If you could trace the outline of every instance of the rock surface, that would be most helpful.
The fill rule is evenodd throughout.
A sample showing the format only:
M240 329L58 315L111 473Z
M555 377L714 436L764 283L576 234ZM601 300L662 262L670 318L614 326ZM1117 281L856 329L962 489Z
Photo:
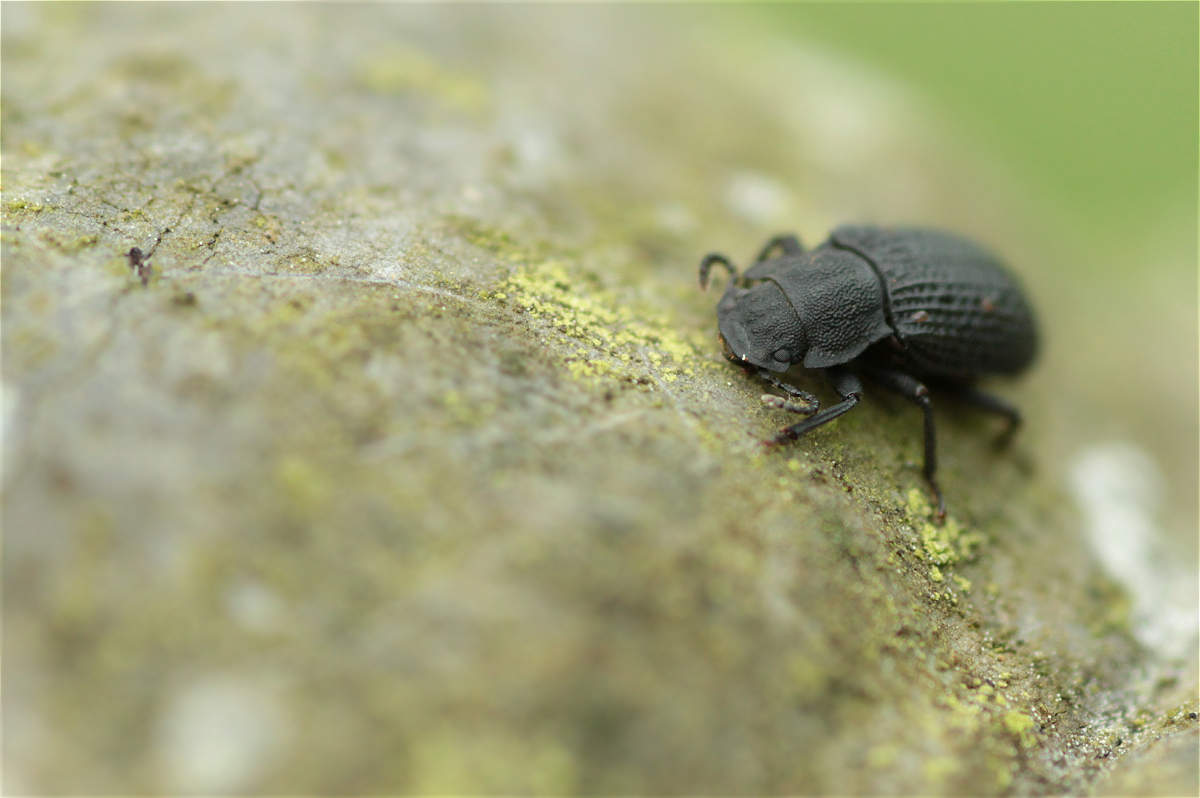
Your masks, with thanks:
M771 234L795 227L810 244L843 219L935 223L978 237L1013 259L1055 330L1085 328L1056 312L1066 307L1012 204L929 125L913 99L847 66L778 41L737 15L642 7L535 7L6 4L4 8L3 274L5 791L100 793L1082 793L1098 783L1164 792L1195 778L1196 694L1194 605L1163 592L1183 619L1147 631L1145 596L1087 544L1087 501L1108 460L1075 471L1083 518L1065 491L1063 445L1089 439L1071 408L1106 387L1077 380L1056 352L1029 381L996 388L1023 405L1031 422L1013 452L992 452L993 422L950 406L939 410L943 482L952 516L933 526L920 473L919 414L878 396L792 449L768 453L757 443L789 419L760 405L761 387L719 359L711 296L696 291L695 263L712 248L742 259ZM134 246L149 254L144 286L125 255ZM1118 506L1142 520L1153 513L1137 494ZM812 374L796 381L831 399Z

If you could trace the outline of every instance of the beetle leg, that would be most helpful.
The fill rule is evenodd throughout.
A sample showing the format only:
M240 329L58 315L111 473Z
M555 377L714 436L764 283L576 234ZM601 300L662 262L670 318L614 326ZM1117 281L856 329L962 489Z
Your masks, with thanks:
M772 372L767 369L750 364L733 354L726 343L724 355L728 361L742 368L746 373L757 377L770 385L783 391L799 402L789 402L781 398L768 394L761 395L764 404L791 412L802 414L808 414L815 413L820 407L819 400L812 394L780 380L774 376Z
M806 401L802 403L794 402L773 394L764 394L760 397L763 404L768 407L806 416L811 415L819 409L819 404Z
M774 438L767 442L770 445L776 445L795 440L801 436L847 412L859 402L863 391L862 384L856 376L847 370L836 367L825 369L825 374L832 386L842 399L839 403L819 412L807 419L780 431Z
M769 406L799 414L810 415L818 411L820 407L819 400L813 395L803 390L784 382L773 376L771 372L764 368L757 368L754 373L765 382L783 391L793 398L800 401L791 402L771 394L762 395L762 401Z
M1021 413L1017 407L1005 400L978 390L970 386L956 384L943 386L950 392L957 396L964 402L987 412L1005 417L1009 422L1008 426L997 439L995 444L998 449L1004 448L1009 444L1022 423Z
M777 247L781 250L784 256L794 256L803 254L804 250L803 246L797 236L793 234L786 234L777 236L769 240L759 254L755 261L756 263L767 260L772 251Z
M725 267L729 271L731 283L736 283L738 279L738 273L736 267L723 255L716 253L710 253L702 259L699 268L699 279L702 290L706 289L711 269L713 264L719 264Z
M932 405L927 387L917 379L905 373L884 369L872 369L866 372L869 377L883 387L920 406L924 417L924 475L935 495L937 506L937 518L940 520L945 518L945 504L943 495L936 479L937 461L935 424Z

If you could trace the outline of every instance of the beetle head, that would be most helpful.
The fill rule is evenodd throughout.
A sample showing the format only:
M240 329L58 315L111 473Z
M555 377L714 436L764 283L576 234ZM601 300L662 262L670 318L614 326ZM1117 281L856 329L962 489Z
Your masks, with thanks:
M769 279L744 289L731 282L718 305L718 318L719 328L727 353L738 361L778 372L785 372L794 364L802 361L807 349L806 336L796 311L776 283Z

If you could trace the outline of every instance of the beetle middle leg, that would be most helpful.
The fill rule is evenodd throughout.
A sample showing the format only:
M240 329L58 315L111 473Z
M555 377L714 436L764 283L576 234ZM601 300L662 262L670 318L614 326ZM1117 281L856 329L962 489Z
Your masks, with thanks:
M803 246L797 236L793 234L785 234L774 237L767 242L755 260L756 263L761 262L768 259L773 250L778 247L785 256L794 256L803 254L804 250Z
M699 280L702 291L706 289L711 269L714 264L718 264L723 266L728 270L731 283L737 283L739 278L737 268L731 263L727 257L718 253L710 253L704 257L699 266Z
M936 498L938 520L944 519L946 513L944 497L936 479L937 461L935 425L932 404L929 397L929 390L924 384L915 378L902 372L876 368L865 372L867 376L884 388L897 394L921 407L924 418L924 475Z

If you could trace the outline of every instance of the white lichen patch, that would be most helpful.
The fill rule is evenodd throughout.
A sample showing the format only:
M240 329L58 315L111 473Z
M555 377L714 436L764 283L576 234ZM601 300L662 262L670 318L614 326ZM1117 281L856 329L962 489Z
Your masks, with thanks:
M1162 507L1165 479L1158 466L1146 451L1128 442L1114 442L1091 446L1074 457L1069 474L1071 488L1083 513L1091 549L1107 572L1127 590L1132 600L1132 631L1140 642L1169 659L1195 653L1200 626L1200 612L1196 600L1196 571L1193 563L1185 566L1167 560L1162 530L1157 519Z
M214 675L196 681L184 687L169 700L159 728L159 747L164 785L169 793L214 794L248 792L272 767L285 744L286 727L281 703L275 695L250 679L235 675Z
M742 171L731 176L726 184L723 194L724 205L730 213L754 224L765 225L782 222L794 205L791 194L786 186L774 178L758 173Z
M224 607L232 620L241 628L253 633L271 633L281 631L286 620L287 608L279 596L260 582L254 581L243 581L235 584L226 590L223 596Z

